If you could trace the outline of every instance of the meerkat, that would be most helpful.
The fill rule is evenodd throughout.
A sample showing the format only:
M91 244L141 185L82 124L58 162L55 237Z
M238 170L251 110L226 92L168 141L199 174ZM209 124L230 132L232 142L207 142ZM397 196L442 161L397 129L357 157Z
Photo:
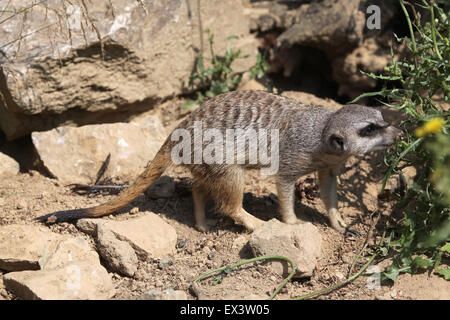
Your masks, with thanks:
M108 202L89 208L61 211L45 215L36 219L50 223L105 216L126 206L160 177L170 165L183 165L191 170L193 178L193 185L192 189L196 229L207 232L205 220L205 203L212 196L221 211L251 232L264 222L250 214L242 208L244 185L244 169L267 168L267 162L263 163L258 159L256 163L189 163L174 164L173 149L177 143L172 134L179 128L193 134L196 124L200 123L204 129L211 128L223 133L229 129L263 129L278 132L278 141L270 141L278 144L278 170L274 173L277 189L281 219L284 223L294 224L299 222L294 211L295 183L301 176L318 171L320 194L326 209L331 226L341 234L349 231L338 210L337 191L337 177L340 167L350 156L363 154L377 150L384 150L393 144L401 131L385 121L380 111L373 108L357 105L346 105L336 111L303 104L295 100L262 91L237 91L219 95L205 102L182 121L164 143L154 158L131 186L124 190L115 198ZM192 157L199 146L192 141L185 156ZM252 154L246 144L245 150L235 151L234 155L245 154L247 160ZM204 140L199 147L205 147L206 143Z

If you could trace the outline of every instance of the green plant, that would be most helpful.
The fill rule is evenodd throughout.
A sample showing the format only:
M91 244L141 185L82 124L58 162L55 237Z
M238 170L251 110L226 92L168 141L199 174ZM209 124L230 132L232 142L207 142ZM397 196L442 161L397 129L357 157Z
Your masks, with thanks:
M198 291L198 282L210 276L215 275L215 280L213 281L213 285L219 285L222 281L224 276L231 274L233 270L243 265L260 261L269 260L281 260L286 262L290 264L291 268L291 272L289 274L276 289L272 294L269 299L271 301L292 278L298 270L297 266L296 266L292 260L286 257L277 255L265 255L241 261L228 265L209 271L201 275L195 279L191 287L193 289Z
M421 18L415 7L410 6L414 18L413 22L405 6L406 2L399 0L408 25L410 36L396 39L400 42L405 41L410 55L397 62L392 53L392 64L386 68L383 75L365 74L374 79L386 81L382 90L363 94L355 100L365 96L381 96L385 105L404 111L404 119L400 125L404 132L404 138L396 143L395 150L387 153L385 159L388 169L383 184L383 190L389 177L394 173L402 174L402 169L409 166L416 166L417 174L413 184L397 195L399 200L396 207L403 211L403 217L388 234L381 251L385 256L392 255L393 261L390 267L382 274L383 278L395 281L400 272L414 273L426 268L433 270L443 263L450 252L450 138L449 112L435 103L438 96L448 103L450 99L450 14L434 1L427 2L423 0L421 7L429 12L431 20L423 24ZM448 266L435 271L448 279L450 278L450 270Z
M210 67L205 67L205 59L202 55L197 59L196 66L196 71L190 76L189 85L193 89L195 85L198 90L196 101L188 101L183 104L182 109L190 109L194 108L202 103L205 97L213 97L220 94L235 90L239 85L245 73L250 71L250 79L256 78L260 78L264 75L268 65L263 56L258 52L256 64L246 71L237 72L232 69L232 65L235 60L248 58L248 56L241 56L241 49L235 50L229 46L229 41L238 37L233 36L227 37L227 44L226 51L224 56L216 56L214 49L214 38L210 30L206 30L208 37L209 48L211 58L209 62Z

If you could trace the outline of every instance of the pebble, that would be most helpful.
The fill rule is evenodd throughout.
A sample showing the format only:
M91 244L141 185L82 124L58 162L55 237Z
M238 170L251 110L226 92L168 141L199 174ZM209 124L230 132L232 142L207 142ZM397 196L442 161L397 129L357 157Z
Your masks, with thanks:
M395 289L393 289L390 294L392 298L396 299L397 297L397 290Z
M341 272L337 272L335 275L339 280L343 280L345 277Z
M23 200L19 200L19 201L16 206L16 209L20 210L25 208L27 207L27 203Z
M158 268L162 270L167 267L172 265L173 263L173 261L168 257L163 257L165 258L161 258L158 263Z
M157 290L155 289L147 291L142 295L141 295L140 299L145 300L186 300L187 298L186 294L182 291L178 290L174 290L173 288L169 288L163 291Z
M177 243L176 248L180 249L184 247L185 247L186 243L186 240L183 239L181 240Z

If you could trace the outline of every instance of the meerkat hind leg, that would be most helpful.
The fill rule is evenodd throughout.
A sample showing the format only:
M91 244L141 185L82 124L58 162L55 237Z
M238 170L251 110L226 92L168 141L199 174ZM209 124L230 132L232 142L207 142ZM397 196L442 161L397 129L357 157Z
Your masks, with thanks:
M242 207L244 186L244 177L242 168L233 167L214 179L214 185L212 189L212 193L222 212L232 218L235 222L235 223L243 225L247 230L252 231L265 222L257 218L250 214Z

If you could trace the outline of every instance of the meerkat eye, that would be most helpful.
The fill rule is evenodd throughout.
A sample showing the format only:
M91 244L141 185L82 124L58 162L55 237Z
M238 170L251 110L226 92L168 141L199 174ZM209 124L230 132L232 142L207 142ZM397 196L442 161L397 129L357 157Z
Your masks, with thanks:
M360 130L360 133L359 131L360 136L370 136L374 135L377 131L381 129L381 127L372 123Z

